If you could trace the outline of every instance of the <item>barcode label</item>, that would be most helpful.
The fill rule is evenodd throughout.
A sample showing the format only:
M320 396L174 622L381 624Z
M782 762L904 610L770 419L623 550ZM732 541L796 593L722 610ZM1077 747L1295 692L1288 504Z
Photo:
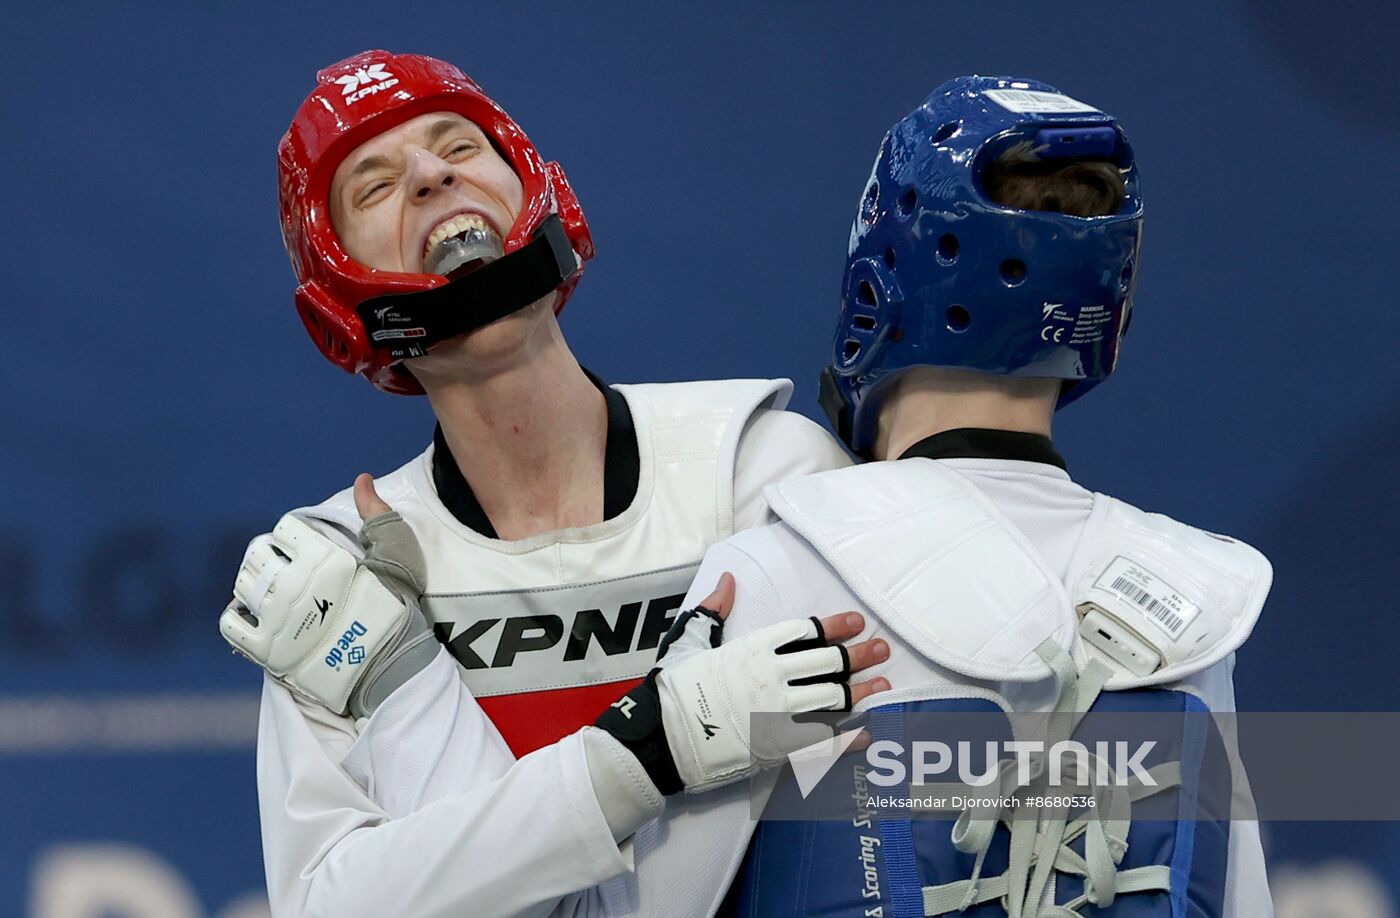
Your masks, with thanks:
M1181 636L1200 610L1198 605L1188 599L1162 579L1139 564L1119 555L1113 560L1095 582L1094 586L1123 600L1141 613L1139 617L1151 622L1174 641Z
M1062 94L1031 90L1003 89L1005 90L988 90L984 94L998 104L1010 111L1018 113L1057 114L1061 113L1098 112L1096 108Z
M1118 577L1109 588L1122 593L1161 621L1172 635L1178 634L1184 624L1181 618L1155 599L1147 592L1135 586L1131 581L1124 577Z

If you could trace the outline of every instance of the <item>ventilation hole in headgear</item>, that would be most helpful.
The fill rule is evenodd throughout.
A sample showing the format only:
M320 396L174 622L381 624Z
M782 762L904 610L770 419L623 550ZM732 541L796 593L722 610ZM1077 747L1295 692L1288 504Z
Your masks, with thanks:
M939 237L936 246L936 253L939 260L945 264L950 264L957 260L960 248L958 239L954 234L948 233Z
M904 190L899 199L898 204L899 212L901 216L906 217L910 215L918 205L918 192L914 187L909 187Z
M1025 263L1018 259L1007 259L1001 263L1000 274L1003 281L1009 286L1016 286L1024 281L1027 271Z
M896 260L896 255L894 249L891 247L887 247L884 253L884 261L887 267L891 269L895 268Z
M940 144L954 135L959 130L960 122L954 121L942 125L933 136L932 141L935 145Z
M946 314L946 321L948 329L953 332L958 333L966 331L971 322L971 316L967 309L961 305L955 304L948 307Z
M1127 289L1132 277L1134 268L1132 258L1125 262L1120 275L1119 283L1121 288Z
M867 280L863 280L858 283L856 300L859 304L869 307L873 307L877 305L876 295L873 285Z
M853 339L847 339L844 345L842 358L844 362L849 363L857 356L860 350L860 343Z
M876 324L875 316L858 314L853 317L852 324L854 328L866 331L874 331Z

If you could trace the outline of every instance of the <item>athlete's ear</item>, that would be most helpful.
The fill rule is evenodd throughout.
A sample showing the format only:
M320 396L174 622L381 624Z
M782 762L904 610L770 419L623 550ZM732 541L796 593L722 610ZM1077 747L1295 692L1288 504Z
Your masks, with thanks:
M391 508L378 494L375 488L373 476L368 473L362 473L354 480L354 497L357 510L364 521L385 513L391 512Z
M726 619L733 606L735 597L735 580L731 573L725 572L721 576L715 590L700 603L700 605L716 613L722 621Z

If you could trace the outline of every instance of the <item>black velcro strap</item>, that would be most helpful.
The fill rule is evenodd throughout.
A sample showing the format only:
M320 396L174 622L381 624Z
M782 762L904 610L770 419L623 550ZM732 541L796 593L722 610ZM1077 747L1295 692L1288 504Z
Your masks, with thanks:
M818 401L825 414L832 429L849 448L853 435L853 407L836 381L836 377L832 367L822 369L819 379L819 392ZM862 454L862 458L870 458L867 452Z
M609 733L636 757L660 792L668 796L684 789L665 736L658 690L656 684L659 669L653 669L641 683L604 711L595 721L595 725Z
M481 328L534 303L561 285L578 270L578 263L559 216L550 214L534 233L531 241L519 249L445 284L428 290L374 297L358 305L356 310L366 328L371 346L396 360L425 355L430 345Z

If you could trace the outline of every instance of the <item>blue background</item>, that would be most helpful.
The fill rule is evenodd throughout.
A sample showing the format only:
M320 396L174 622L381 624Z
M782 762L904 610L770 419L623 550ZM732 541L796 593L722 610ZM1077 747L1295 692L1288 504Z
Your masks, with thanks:
M1395 563L1400 505L1393 462L1400 430L1395 237L1400 100L1390 68L1400 8L1380 0L1320 5L1293 0L1052 6L805 2L672 4L121 3L104 10L11 2L0 26L0 202L5 220L0 479L7 483L0 560L0 913L41 915L33 892L54 853L125 842L155 856L207 915L253 916L261 882L250 732L236 717L232 737L190 735L135 751L74 726L48 746L34 743L26 703L65 700L96 709L156 697L173 704L256 698L257 673L228 654L215 629L244 542L287 510L341 489L359 470L386 472L423 448L433 424L426 402L385 395L320 360L291 309L292 280L277 230L274 145L319 67L370 46L444 56L473 74L569 172L600 252L562 319L579 359L612 382L785 374L799 383L793 407L817 418L815 376L829 344L850 221L882 132L947 77L970 72L1037 77L1117 115L1135 141L1149 214L1134 325L1114 381L1058 417L1056 439L1082 484L1259 545L1275 562L1275 591L1257 632L1238 657L1237 686L1242 710L1400 710L1394 663ZM1360 876L1400 895L1400 827L1266 825L1272 872L1285 887L1337 876L1338 860L1363 864Z

